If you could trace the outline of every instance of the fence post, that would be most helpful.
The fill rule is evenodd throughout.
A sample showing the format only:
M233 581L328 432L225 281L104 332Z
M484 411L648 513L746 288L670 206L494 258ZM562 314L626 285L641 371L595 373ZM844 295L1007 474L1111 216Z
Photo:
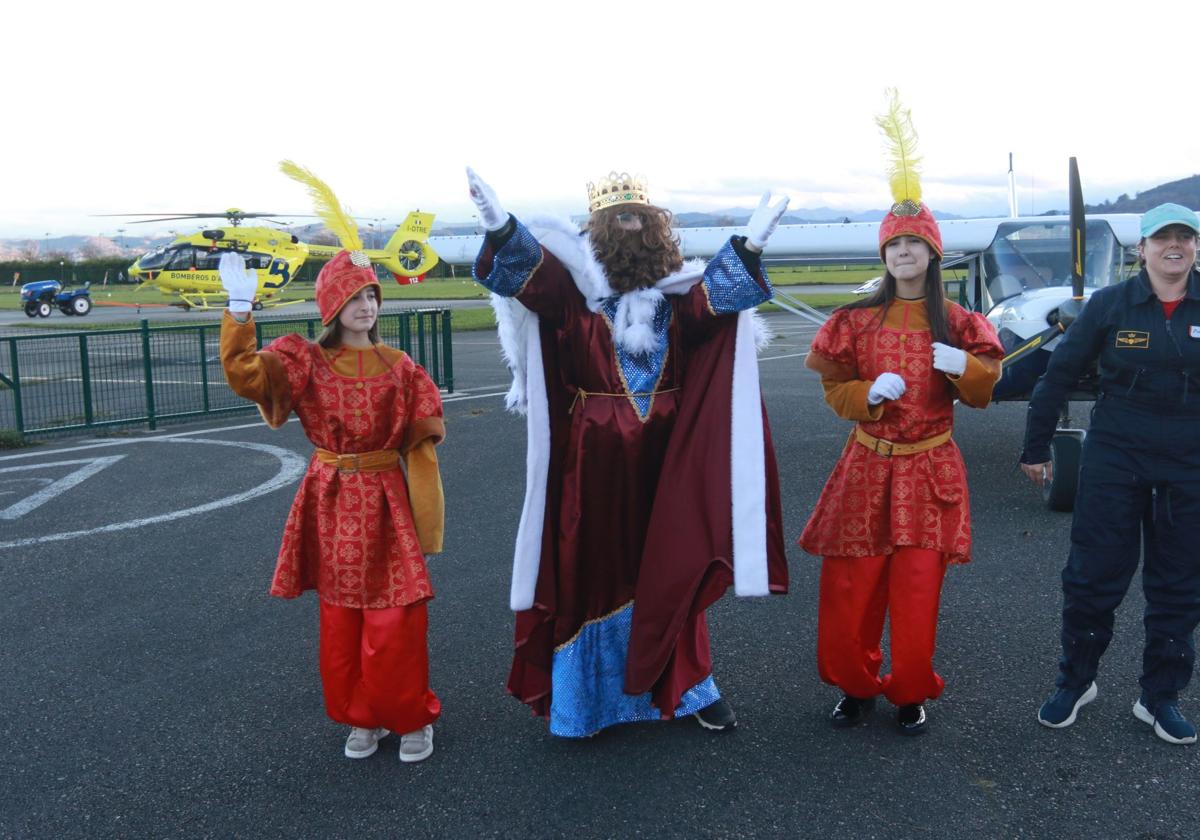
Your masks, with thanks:
M151 431L156 430L156 414L155 407L149 324L147 319L141 319L140 325L144 375L146 394L146 405L148 426Z
M14 408L17 431L20 435L24 435L25 428L21 395L20 376L17 345L16 337L9 339L10 361L12 373L11 378L11 384L14 394Z
M436 383L440 384L443 380L440 355L439 332L439 318L440 312L435 311L430 313L430 367L432 377Z
M444 310L442 321L442 331L443 351L442 355L444 372L444 386L448 393L454 393L454 382L452 354L452 326L451 322L452 310L448 308Z
M417 332L417 361L423 368L426 364L425 331L425 320L423 311L416 312Z
M83 391L83 401L85 426L91 427L94 419L90 375L89 355L87 341L87 334L80 332L79 337L79 342L81 373L81 384Z
M207 369L207 363L206 344L205 337L206 329L204 325L199 325L199 336L201 371L202 401L203 411L207 414L210 410L210 402Z

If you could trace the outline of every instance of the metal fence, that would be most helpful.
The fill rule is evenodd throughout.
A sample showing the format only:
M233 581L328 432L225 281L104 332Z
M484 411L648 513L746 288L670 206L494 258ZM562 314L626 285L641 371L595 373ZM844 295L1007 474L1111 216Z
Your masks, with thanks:
M220 323L152 326L144 319L138 328L0 337L0 429L16 430L20 435L145 423L153 431L159 421L250 410L255 406L232 393L226 383L219 356ZM450 309L385 311L378 320L381 340L404 351L425 368L442 391L453 391ZM319 318L255 319L260 346L279 336L296 332L314 339L321 329Z

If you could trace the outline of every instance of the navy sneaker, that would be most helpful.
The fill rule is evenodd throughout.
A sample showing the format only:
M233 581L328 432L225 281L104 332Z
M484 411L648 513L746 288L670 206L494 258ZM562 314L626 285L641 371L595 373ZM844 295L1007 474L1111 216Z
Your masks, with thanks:
M1038 722L1050 728L1066 728L1075 722L1079 710L1085 705L1093 701L1097 695L1096 685L1093 681L1085 689L1060 687L1041 707L1038 714Z
M1154 704L1143 694L1133 707L1133 714L1140 720L1153 726L1156 735L1169 743L1185 745L1195 743L1197 739L1197 730L1182 714L1176 701L1164 701Z

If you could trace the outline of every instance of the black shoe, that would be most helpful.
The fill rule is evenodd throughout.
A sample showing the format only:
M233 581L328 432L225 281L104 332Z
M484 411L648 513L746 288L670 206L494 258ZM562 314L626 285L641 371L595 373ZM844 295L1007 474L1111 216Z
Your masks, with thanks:
M730 731L736 728L737 722L733 709L724 699L718 699L718 701L692 714L704 729L715 731Z
M846 728L856 725L862 721L866 714L874 709L875 703L875 698L859 699L845 694L838 702L830 716L830 723L835 728Z
M897 723L902 735L918 735L927 728L927 717L923 704L911 704L900 707L897 713Z

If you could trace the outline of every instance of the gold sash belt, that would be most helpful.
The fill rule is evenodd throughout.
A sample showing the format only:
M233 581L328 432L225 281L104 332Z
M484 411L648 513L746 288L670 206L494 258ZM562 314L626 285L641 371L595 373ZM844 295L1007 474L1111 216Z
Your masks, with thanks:
M395 449L378 450L360 453L339 454L320 448L316 448L316 457L322 463L333 466L340 472L350 473L359 472L379 472L398 468L400 463L400 452Z
M864 431L861 426L856 426L854 433L856 440L868 449L882 456L887 457L898 455L909 455L929 450L941 445L951 439L952 429L926 439L910 443L898 443L875 437Z
M630 397L649 397L681 390L679 387L665 389L648 392L624 392L620 393L588 392L581 388L577 389L568 412L572 414L577 402L586 406L586 400L591 397L615 397L619 398Z

